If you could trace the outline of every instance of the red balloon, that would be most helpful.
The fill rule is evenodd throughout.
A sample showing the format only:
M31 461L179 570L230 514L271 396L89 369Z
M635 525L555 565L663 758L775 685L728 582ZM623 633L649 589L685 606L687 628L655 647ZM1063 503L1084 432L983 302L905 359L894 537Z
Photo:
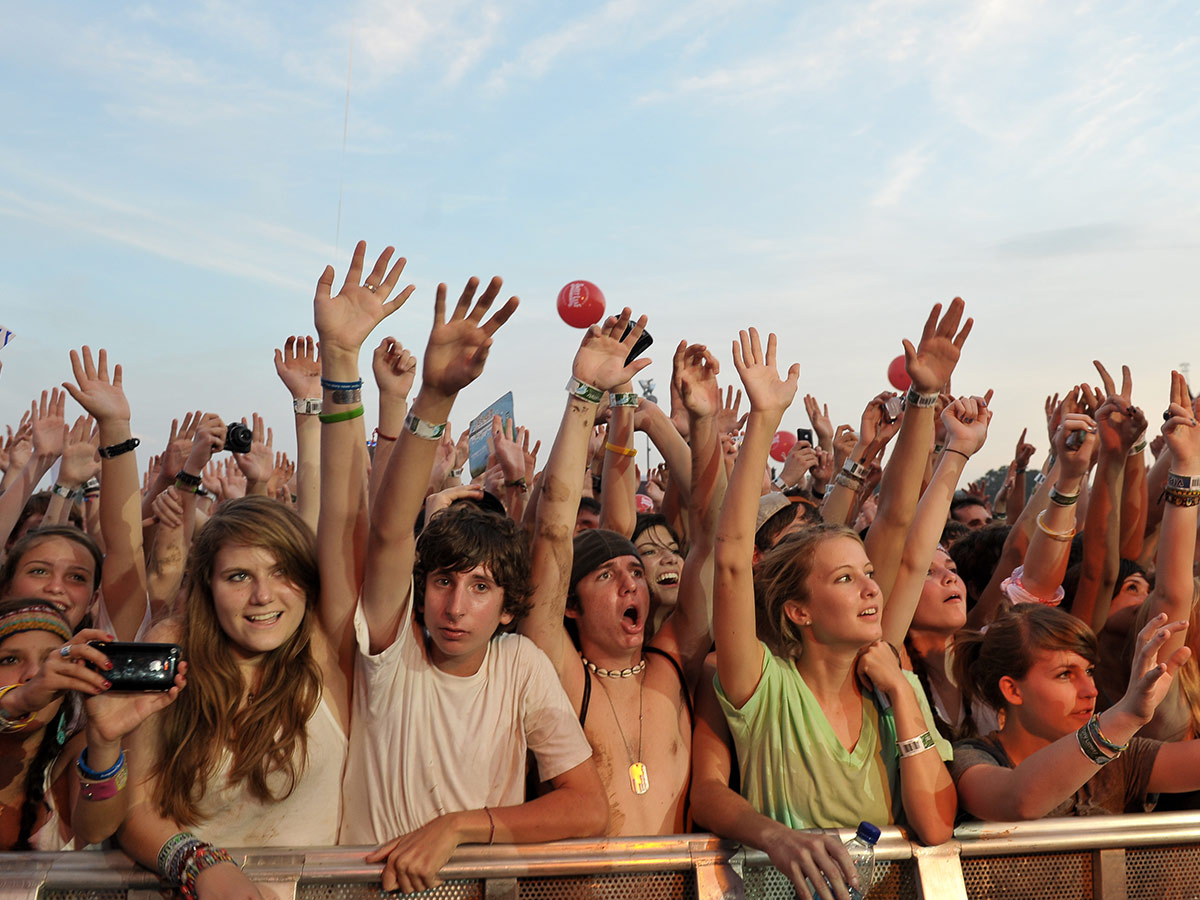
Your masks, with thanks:
M911 385L911 379L906 370L904 354L893 359L889 365L887 373L889 381L893 387L900 391L906 391Z
M585 280L577 280L569 283L560 290L557 299L557 307L559 315L568 325L578 328L586 328L599 321L603 317L605 309L605 298L600 289L594 284Z
M782 462L786 460L788 454L797 442L797 438L794 432L783 430L779 430L774 436L771 445L770 452L770 456L777 461Z

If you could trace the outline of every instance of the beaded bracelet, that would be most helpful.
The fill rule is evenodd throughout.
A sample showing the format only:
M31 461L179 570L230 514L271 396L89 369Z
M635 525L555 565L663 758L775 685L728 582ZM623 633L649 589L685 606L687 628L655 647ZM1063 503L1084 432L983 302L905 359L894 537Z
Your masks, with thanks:
M195 882L200 873L210 867L224 863L234 863L232 856L225 850L206 843L200 843L193 851L185 866L182 878L180 882L180 893L187 900L196 900Z
M1200 505L1200 491L1178 491L1165 488L1160 498L1169 504L1179 507L1188 508Z
M199 839L194 835L188 832L178 832L166 840L161 847L157 856L157 869L164 879L172 883L178 883L182 872L183 855L192 846L200 843Z

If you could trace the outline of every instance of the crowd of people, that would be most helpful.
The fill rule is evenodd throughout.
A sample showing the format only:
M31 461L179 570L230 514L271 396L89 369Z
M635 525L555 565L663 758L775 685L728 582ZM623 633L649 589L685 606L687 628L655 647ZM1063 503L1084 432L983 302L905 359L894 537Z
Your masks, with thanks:
M71 379L37 397L0 447L0 747L0 850L119 847L191 898L265 898L224 847L368 845L386 890L427 890L458 845L709 831L763 850L803 896L846 897L856 870L829 828L892 823L927 845L950 839L955 822L1194 808L1200 786L1200 672L1194 659L1200 443L1196 404L1178 373L1156 402L1164 407L1161 437L1150 433L1125 369L1120 387L1098 362L1099 386L1075 385L1046 399L1047 455L1032 476L1035 451L1022 434L998 494L959 482L989 435L991 396L946 393L972 327L961 300L933 307L915 343L903 341L908 391L869 398L857 426L834 425L825 406L805 395L813 441L798 441L777 471L768 464L772 439L798 391L799 369L776 361L776 335L745 329L731 344L737 381L726 380L709 348L681 341L674 352L669 409L635 394L631 379L650 362L635 351L647 321L627 310L587 329L573 360L559 431L540 440L497 415L481 475L464 474L470 443L446 432L457 394L481 376L493 342L518 305L501 299L501 279L468 282L452 308L439 284L428 343L420 357L386 337L371 358L380 426L367 441L360 355L367 337L415 293L389 247L368 270L362 242L337 293L331 266L317 280L313 337L289 337L274 359L293 404L297 459L272 452L261 417L240 428L202 410L184 416L143 473L119 366L88 347L70 351ZM178 646L179 665L158 690L117 690L113 660L126 642ZM666 463L639 469L633 435L644 432ZM68 424L68 397L85 413Z

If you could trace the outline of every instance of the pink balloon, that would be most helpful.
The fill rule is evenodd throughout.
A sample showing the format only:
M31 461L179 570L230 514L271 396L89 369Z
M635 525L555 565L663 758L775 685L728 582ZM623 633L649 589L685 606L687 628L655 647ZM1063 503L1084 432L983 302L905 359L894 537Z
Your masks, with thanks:
M887 371L888 379L892 386L901 391L906 391L911 385L911 379L907 372L905 364L905 355L900 355L893 359L889 365Z
M788 454L797 442L797 438L794 432L783 430L779 430L774 436L771 445L770 452L770 456L777 461L784 462Z
M605 299L603 293L595 284L585 280L577 280L569 283L560 290L557 299L557 307L559 315L568 325L578 328L586 328L599 321L603 317L605 309Z

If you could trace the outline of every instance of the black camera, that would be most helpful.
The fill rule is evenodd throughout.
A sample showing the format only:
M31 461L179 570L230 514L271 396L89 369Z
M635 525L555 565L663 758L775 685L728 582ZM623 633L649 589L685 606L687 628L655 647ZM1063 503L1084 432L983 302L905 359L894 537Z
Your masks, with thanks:
M247 453L251 450L253 434L251 428L241 422L231 422L227 427L224 450L236 453Z

